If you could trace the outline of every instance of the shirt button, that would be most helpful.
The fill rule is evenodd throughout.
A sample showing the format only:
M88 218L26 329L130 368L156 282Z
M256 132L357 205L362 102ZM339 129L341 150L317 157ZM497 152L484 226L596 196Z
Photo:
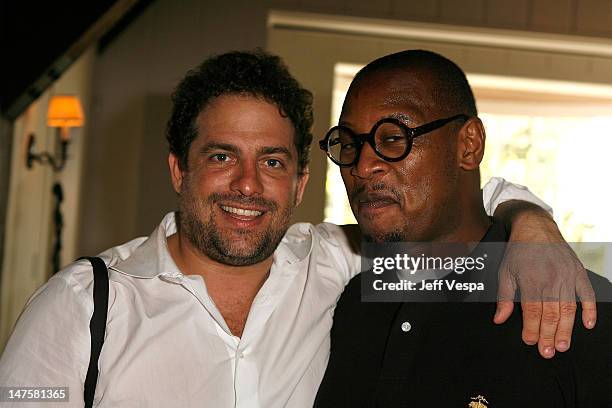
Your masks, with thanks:
M244 355L241 351L239 354L239 358L242 359L244 358Z
M409 332L411 330L411 326L412 327L410 323L406 321L402 323L401 328L403 332Z

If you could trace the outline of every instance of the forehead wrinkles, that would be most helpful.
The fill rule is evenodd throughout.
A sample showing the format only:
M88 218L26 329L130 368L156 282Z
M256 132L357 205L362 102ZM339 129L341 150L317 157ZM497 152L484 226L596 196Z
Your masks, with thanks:
M346 97L341 116L344 117L350 114L364 114L363 110L379 110L397 113L410 113L410 117L415 114L422 118L432 116L432 112L439 107L434 101L434 94L429 88L427 79L413 72L401 71L382 71L371 73L353 83Z
M415 89L393 89L385 93L380 105L381 108L386 108L393 109L399 112L407 110L411 113L413 112L422 117L431 109L432 104L427 101L427 96Z

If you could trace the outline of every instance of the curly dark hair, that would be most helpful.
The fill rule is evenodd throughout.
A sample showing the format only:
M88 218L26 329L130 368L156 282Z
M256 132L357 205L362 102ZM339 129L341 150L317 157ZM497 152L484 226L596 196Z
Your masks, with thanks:
M224 94L249 94L263 99L277 105L282 116L290 118L295 130L294 141L298 154L298 170L300 175L309 162L309 150L312 139L311 129L313 121L312 104L312 94L301 86L296 79L292 77L287 68L279 57L258 49L250 52L236 51L210 57L194 70L189 71L177 87L172 97L173 103L172 113L167 125L167 136L170 152L177 156L182 169L188 169L188 153L190 145L197 135L196 119L201 111L215 98Z

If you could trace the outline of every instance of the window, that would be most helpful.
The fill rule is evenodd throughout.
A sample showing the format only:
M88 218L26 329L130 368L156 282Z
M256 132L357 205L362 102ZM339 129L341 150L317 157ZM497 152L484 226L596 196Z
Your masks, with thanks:
M612 242L612 220L607 209L612 201L612 190L605 179L612 174L612 87L555 81L534 80L485 75L467 74L475 93L480 115L487 133L485 157L481 166L481 178L484 184L491 176L501 176L513 182L525 185L554 208L556 221L567 241L575 242ZM342 224L356 223L345 195L338 192L345 191L338 167L329 161L327 173L325 221ZM335 68L332 110L332 125L337 123L348 85L361 66L338 63ZM588 245L581 254L584 262L602 272L605 260L603 246Z

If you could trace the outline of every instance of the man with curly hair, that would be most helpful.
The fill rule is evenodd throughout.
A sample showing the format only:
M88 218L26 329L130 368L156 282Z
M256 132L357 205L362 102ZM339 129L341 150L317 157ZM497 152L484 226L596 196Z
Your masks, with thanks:
M333 309L347 282L360 271L360 260L340 227L328 224L290 224L291 213L301 201L308 178L308 160L312 120L312 97L289 73L278 57L258 51L228 53L210 58L183 79L173 97L174 105L167 132L170 149L168 161L172 182L179 199L179 211L168 214L149 238L139 238L100 254L109 271L108 311L104 342L98 362L89 363L98 375L93 404L100 407L304 407L311 406L328 361ZM82 395L90 354L90 320L94 311L92 269L88 261L78 261L57 274L30 299L0 360L0 384L15 386L68 386L71 406L82 406ZM487 205L493 206L500 201L499 191L486 197Z

